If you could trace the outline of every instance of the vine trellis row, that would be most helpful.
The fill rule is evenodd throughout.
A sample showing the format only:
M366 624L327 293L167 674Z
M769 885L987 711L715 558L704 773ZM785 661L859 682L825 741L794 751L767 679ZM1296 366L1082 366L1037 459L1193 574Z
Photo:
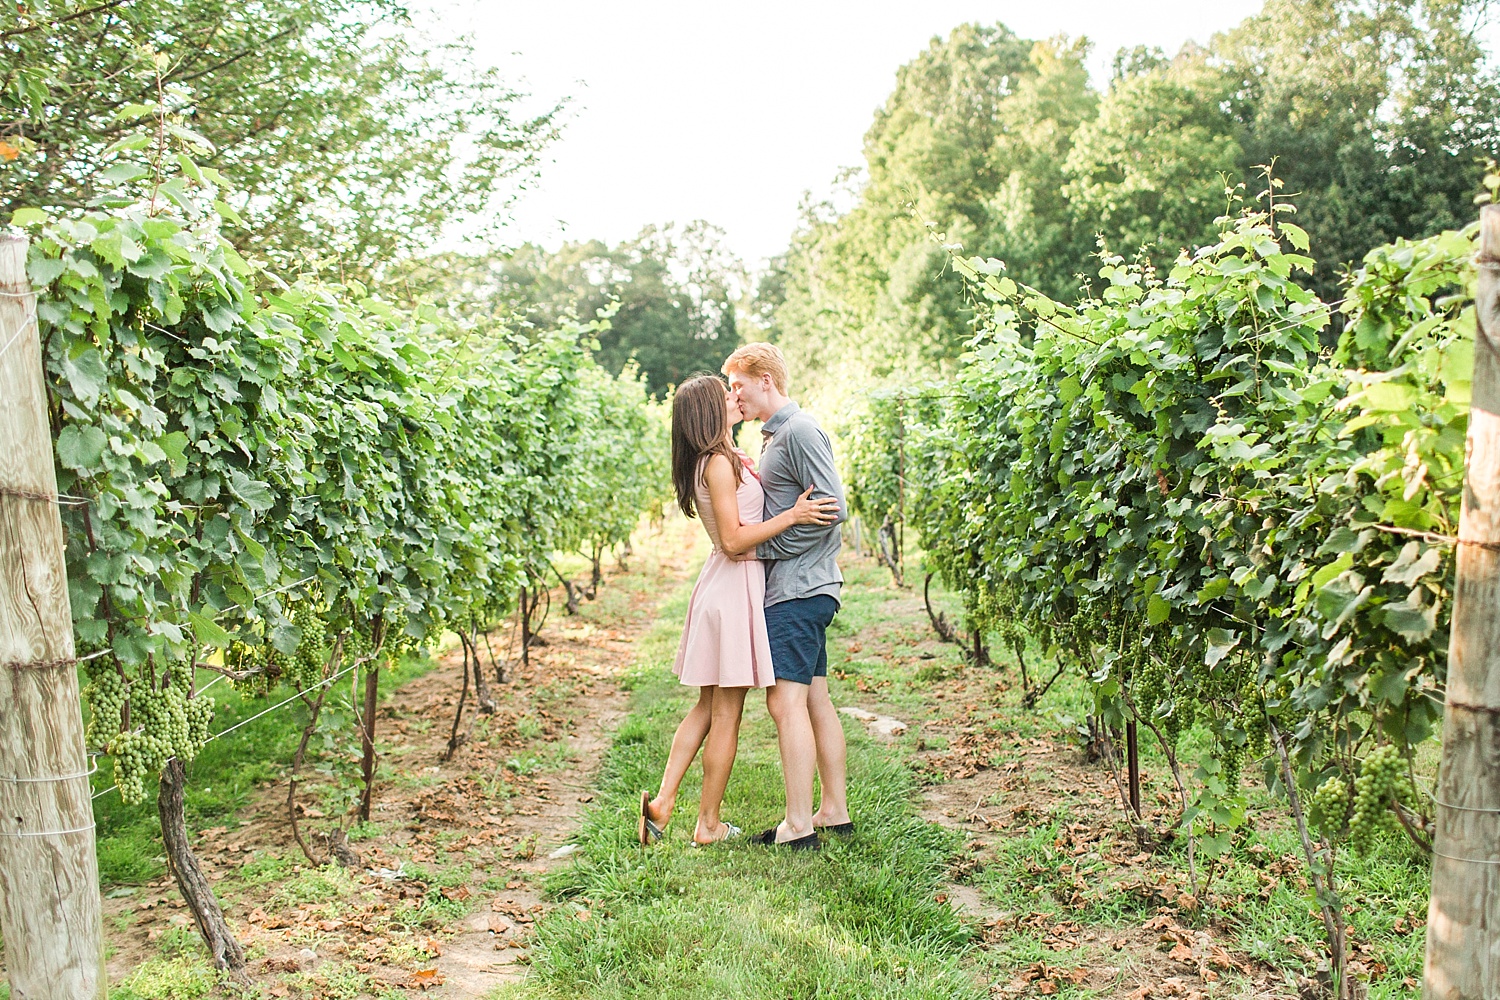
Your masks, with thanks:
M219 233L220 174L190 163L187 149L175 164L152 164L152 185L67 219L28 212L29 273L55 443L57 494L48 497L62 521L74 626L87 676L88 742L113 758L116 791L128 802L141 802L160 775L159 807L170 864L217 961L243 962L206 883L198 878L180 806L186 765L205 745L314 693L313 726L328 686L363 665L366 704L376 697L382 665L448 628L478 628L503 619L555 551L600 553L627 542L642 516L661 509L667 479L665 414L633 373L611 376L590 355L597 323L513 330L485 317L460 321L431 306L399 307L357 287L323 283L314 275L285 283L239 255ZM214 731L211 688L226 676L253 697L283 685L293 693L234 726ZM374 779L375 718L355 707L360 771L336 780L363 782L365 811ZM205 660L221 677L196 689L196 667ZM477 689L485 682L477 660L466 659Z
M974 637L997 634L1017 652L1040 648L1085 680L1102 731L1142 721L1156 735L1178 781L1180 814L1159 832L1136 826L1142 838L1185 837L1193 885L1205 885L1248 831L1241 768L1258 758L1269 788L1286 799L1290 781L1309 806L1290 805L1330 941L1343 942L1342 912L1334 864L1341 850L1374 851L1386 836L1407 836L1429 851L1433 829L1411 755L1442 718L1455 551L1500 545L1458 532L1474 341L1475 227L1372 249L1335 303L1321 303L1294 279L1314 266L1303 231L1254 209L1227 221L1218 241L1159 273L1112 256L1100 257L1101 292L1075 307L1003 277L992 261L951 256L982 315L981 329L951 380L873 391L846 433L852 508L872 525L894 516L914 529L927 567L961 595ZM1336 309L1344 321L1331 356L1316 335ZM1178 761L1191 731L1211 748L1196 764ZM1330 956L1342 976L1342 944Z

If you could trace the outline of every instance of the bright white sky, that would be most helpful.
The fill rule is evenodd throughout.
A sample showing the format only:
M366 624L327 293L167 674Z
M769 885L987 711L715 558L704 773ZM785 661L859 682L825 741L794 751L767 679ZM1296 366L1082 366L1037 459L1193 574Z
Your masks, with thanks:
M522 196L505 242L515 245L531 240L553 248L564 239L600 238L612 243L634 236L644 225L705 219L726 230L728 247L754 268L787 246L803 192L826 193L839 167L862 164L862 136L893 87L896 69L924 49L930 39L966 21L1001 22L1025 38L1084 34L1095 44L1091 66L1096 85L1107 84L1111 59L1119 47L1146 43L1174 54L1187 39L1202 42L1259 10L1261 0L1151 0L1127 5L1116 0L1049 0L1025 3L972 0L762 0L754 4L669 0L429 0L438 18L425 27L434 37L470 33L480 55L541 101L572 97L562 138L548 149L539 185Z

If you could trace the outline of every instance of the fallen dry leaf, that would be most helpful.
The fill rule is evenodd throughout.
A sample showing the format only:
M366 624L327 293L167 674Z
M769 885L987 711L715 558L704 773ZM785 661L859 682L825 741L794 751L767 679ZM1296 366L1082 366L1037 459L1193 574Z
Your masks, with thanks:
M412 973L412 984L423 991L443 984L445 978L435 969L426 969Z

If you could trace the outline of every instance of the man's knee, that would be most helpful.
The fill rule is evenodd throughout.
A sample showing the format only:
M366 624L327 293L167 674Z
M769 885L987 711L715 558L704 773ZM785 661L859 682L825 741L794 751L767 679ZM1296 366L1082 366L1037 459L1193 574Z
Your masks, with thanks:
M767 703L768 711L775 722L779 725L794 712L806 713L807 699L807 686L791 681L779 680L777 684L768 690Z

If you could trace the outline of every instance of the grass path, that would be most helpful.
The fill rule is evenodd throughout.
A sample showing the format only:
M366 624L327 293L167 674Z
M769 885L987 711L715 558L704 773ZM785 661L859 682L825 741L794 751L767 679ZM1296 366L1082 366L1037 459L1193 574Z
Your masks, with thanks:
M820 853L785 853L733 842L699 850L690 841L700 770L690 771L667 839L645 851L633 842L639 792L658 783L671 734L692 699L669 672L687 596L686 587L637 651L631 716L617 734L599 783L599 799L579 834L579 858L547 879L548 892L561 903L538 924L532 956L534 976L506 996L701 998L873 997L954 998L975 996L975 984L961 960L972 933L941 897L949 862L960 843L956 834L916 817L911 805L917 783L899 758L856 727L849 731L852 817L863 833L849 841L829 840ZM763 829L779 819L783 793L775 735L761 698L750 704L723 815L747 830Z

